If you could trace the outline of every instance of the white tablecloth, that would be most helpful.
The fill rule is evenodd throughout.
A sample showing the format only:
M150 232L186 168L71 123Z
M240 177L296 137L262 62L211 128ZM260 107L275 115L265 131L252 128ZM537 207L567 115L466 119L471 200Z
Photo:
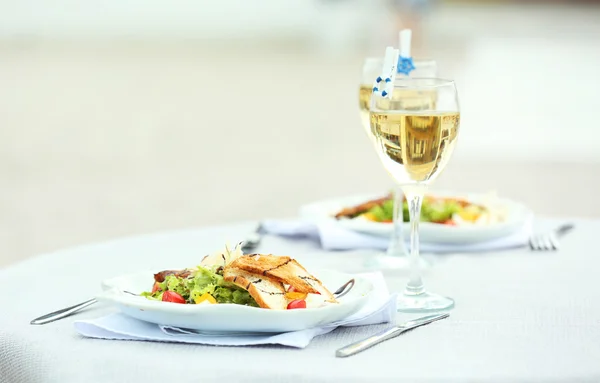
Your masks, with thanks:
M449 382L600 381L600 255L596 245L600 232L600 221L576 221L576 229L563 240L562 250L554 253L534 253L526 249L500 253L439 256L425 275L425 283L431 290L452 296L458 302L450 318L416 330L350 358L334 358L335 349L380 330L381 326L341 329L315 339L305 350L271 346L245 347L218 347L144 342L83 339L74 331L73 322L76 318L90 318L108 313L112 309L98 304L75 316L42 326L29 326L31 318L88 299L98 291L100 280L140 269L160 269L193 265L205 254L237 241L253 228L255 222L215 228L180 231L119 240L46 254L0 271L3 289L0 298L0 382L224 382L409 382ZM326 253L307 243L267 237L260 250L297 257L310 268L336 268L346 271L361 270L365 252ZM401 289L406 276L398 271L385 276L391 289ZM542 226L547 227L558 222L543 221Z

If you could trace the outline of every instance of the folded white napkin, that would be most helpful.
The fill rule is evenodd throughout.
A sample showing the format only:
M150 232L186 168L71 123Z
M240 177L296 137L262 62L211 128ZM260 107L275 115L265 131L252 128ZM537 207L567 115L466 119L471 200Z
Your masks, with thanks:
M389 244L389 239L357 232L343 227L332 220L324 220L317 223L299 220L267 220L262 223L262 227L267 233L296 238L308 238L320 242L322 248L328 250L375 249L386 250ZM531 218L528 218L522 228L505 237L482 242L461 244L453 243L438 243L420 242L420 251L428 253L482 252L520 247L526 245L531 234Z
M220 334L216 335L202 335L166 326L161 326L132 318L120 313L116 313L95 319L74 321L76 331L82 335L87 337L118 340L136 340L201 344L212 345L237 346L271 344L277 344L300 348L306 347L315 336L326 334L341 326L357 326L392 322L395 318L396 312L396 295L390 295L383 276L380 272L360 274L359 276L370 280L374 287L371 297L359 311L343 320L321 327L298 331L275 334L241 334L233 336Z

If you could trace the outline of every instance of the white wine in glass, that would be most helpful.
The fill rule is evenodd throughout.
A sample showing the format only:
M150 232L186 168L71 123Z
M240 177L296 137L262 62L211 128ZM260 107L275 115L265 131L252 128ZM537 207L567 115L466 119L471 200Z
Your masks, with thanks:
M443 171L455 147L459 131L460 117L457 92L453 81L428 78L424 79L414 78L398 79L394 82L394 90L388 98L375 94L371 96L370 113L371 133L375 140L375 147L381 153L379 157L385 168L403 190L408 203L411 223L410 259L410 277L403 295L398 298L398 311L407 312L421 312L447 310L454 306L454 301L450 298L427 292L423 286L419 264L419 224L423 197L428 185Z
M417 184L425 184L436 178L446 165L456 143L460 117L458 112L441 112L431 111L423 112L406 110L398 112L394 111L373 111L371 115L373 134L378 142L377 148L381 153L380 157L386 169L399 184L403 186Z
M403 213L404 195L401 188L396 186L393 193L394 197L393 228L392 234L386 254L381 254L372 260L371 265L377 268L389 268L400 269L409 267L406 256L407 252L404 244L403 227L404 222ZM373 85L374 80L380 75L383 64L383 58L370 57L365 59L362 70L361 81L359 88L359 111L362 124L369 139L375 144L375 138L371 132L369 112ZM428 77L435 77L437 73L437 66L435 60L416 60L414 63L415 68L409 76ZM400 79L406 77L404 74L398 73L396 78Z

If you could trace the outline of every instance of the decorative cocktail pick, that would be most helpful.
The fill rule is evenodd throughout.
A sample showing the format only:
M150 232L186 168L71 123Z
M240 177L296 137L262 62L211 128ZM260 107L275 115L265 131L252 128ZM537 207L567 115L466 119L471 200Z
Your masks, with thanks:
M377 77L373 86L373 93L385 97L391 97L394 85L394 81L396 73L396 66L398 61L399 51L390 46L387 46L386 51L380 76Z
M397 72L404 74L408 76L412 70L416 69L415 68L411 54L411 43L412 31L409 29L405 29L399 32L399 42L400 56L398 60L397 68Z

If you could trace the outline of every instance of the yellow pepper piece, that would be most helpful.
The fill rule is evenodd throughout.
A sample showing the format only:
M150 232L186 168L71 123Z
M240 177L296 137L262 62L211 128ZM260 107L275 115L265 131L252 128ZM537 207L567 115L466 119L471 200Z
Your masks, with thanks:
M463 220L467 221L474 222L480 217L481 213L480 209L478 208L472 207L468 207L458 212L458 214Z
M199 297L195 298L195 303L198 304L203 303L201 302L207 301L211 304L215 304L217 303L214 297L208 293L205 293Z
M287 292L285 295L285 297L289 300L304 299L308 296L307 295L306 293L296 292Z
M366 219L372 221L377 221L377 220L374 214L372 213L364 213L363 216Z

